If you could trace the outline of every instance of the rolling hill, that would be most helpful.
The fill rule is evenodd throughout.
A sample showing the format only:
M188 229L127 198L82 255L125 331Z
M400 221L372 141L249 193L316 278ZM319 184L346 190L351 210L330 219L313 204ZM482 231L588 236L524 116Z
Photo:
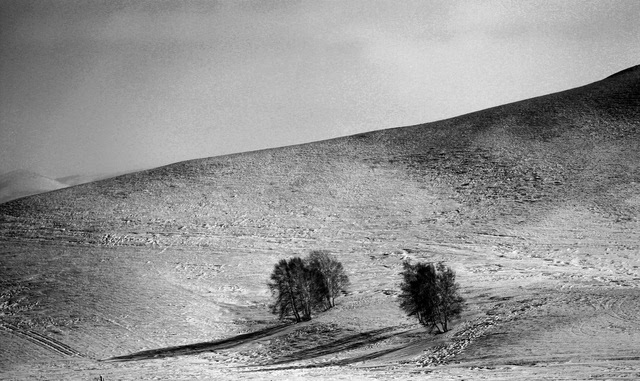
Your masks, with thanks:
M68 186L67 184L62 182L45 177L29 171L21 170L16 170L0 176L0 203L2 203L19 198L64 188Z
M378 131L307 144L183 162L0 204L0 267L3 273L0 300L0 369L16 379L44 372L55 378L72 378L74 374L122 379L219 377L224 378L294 378L310 376L329 378L474 378L509 379L638 377L640 325L640 65L585 86L427 124ZM281 326L268 312L267 279L275 261L315 249L331 250L344 264L353 283L348 295L338 299L336 308L303 324ZM469 307L450 332L433 337L399 311L396 297L403 260L444 261L455 269Z

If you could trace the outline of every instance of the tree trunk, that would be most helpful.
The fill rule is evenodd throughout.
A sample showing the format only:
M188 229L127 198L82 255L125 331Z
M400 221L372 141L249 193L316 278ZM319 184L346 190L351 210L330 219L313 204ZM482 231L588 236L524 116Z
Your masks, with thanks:
M296 301L293 295L291 294L290 298L292 306L292 309L297 323L301 321L300 315L297 309L296 305Z
M287 285L289 293L289 297L292 308L296 321L296 322L300 322L301 321L299 312L298 312L296 304L296 300L292 289L291 288L291 284L287 281Z

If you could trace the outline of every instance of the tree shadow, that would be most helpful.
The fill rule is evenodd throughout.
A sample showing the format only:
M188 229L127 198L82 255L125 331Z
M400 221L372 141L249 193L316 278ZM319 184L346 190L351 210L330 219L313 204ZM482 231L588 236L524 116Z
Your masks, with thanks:
M256 372L272 370L305 369L347 365L377 359L388 354L403 350L413 343L368 353L355 357L326 361L321 363L301 365L295 365L280 367L278 366L292 363L298 361L308 360L355 349L374 344L383 340L411 331L409 330L398 332L396 327L388 327L381 329L355 334L333 341L329 343L294 352L272 362L255 365L242 366L241 368L254 368L245 372Z
M380 329L364 332L348 336L329 343L306 349L301 350L285 356L278 360L268 365L279 365L302 360L306 360L336 353L355 349L381 341L398 334L391 332L395 331L395 327L389 327Z
M291 326L291 324L283 324L257 331L239 335L224 339L208 342L199 343L163 348L142 351L126 355L114 357L104 360L118 362L145 360L152 359L190 355L206 352L210 352L218 350L228 349L243 345L255 340L262 339L277 334Z
M374 360L389 354L406 349L405 345L373 352L355 357L336 360L313 364L284 366L282 367L276 366L287 363L285 362L279 362L262 365L261 368L243 371L247 373L256 373L265 371L282 370L310 369L317 368L351 365L357 363L364 363L369 360ZM288 362L292 362L296 360L286 361Z
M296 365L281 367L277 367L299 361L308 360L355 349L374 344L381 341L410 331L398 331L396 326L379 329L350 335L328 343L290 353L271 362L253 365L242 366L239 368L255 368L247 372L256 372L273 369L299 369L346 365L376 359L385 355L404 349L406 345L368 353L355 357L323 362L319 364ZM241 346L257 340L276 336L295 324L282 324L261 330L214 341L162 348L142 351L126 355L109 358L103 361L116 362L137 361L182 356L229 349ZM262 368L255 370L257 366Z

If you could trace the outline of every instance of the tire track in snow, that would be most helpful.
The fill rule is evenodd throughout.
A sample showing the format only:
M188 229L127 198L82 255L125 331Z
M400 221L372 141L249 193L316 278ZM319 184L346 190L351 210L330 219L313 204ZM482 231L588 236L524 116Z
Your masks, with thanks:
M32 343L51 351L66 356L82 356L81 354L69 346L54 339L30 330L25 330L8 323L0 323L0 328L6 331L29 341Z

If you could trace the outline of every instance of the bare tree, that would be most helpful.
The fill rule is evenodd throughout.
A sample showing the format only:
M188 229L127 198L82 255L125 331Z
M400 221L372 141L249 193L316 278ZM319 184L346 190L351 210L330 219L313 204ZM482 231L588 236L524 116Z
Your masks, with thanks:
M345 291L349 284L349 279L341 263L337 260L335 256L324 250L311 251L307 260L309 267L312 271L317 272L321 275L320 281L324 283L324 287L318 287L318 292L324 289L327 308L335 307L335 299L340 293Z
M271 292L275 298L275 302L270 306L272 313L277 314L281 320L287 316L291 315L295 318L296 322L302 321L305 314L305 309L303 306L303 298L300 294L300 280L303 264L300 258L296 257L289 260L283 259L276 264L270 278L268 285Z
M269 281L268 286L274 298L274 303L270 305L271 311L281 319L291 316L298 322L311 319L312 311L325 310L334 306L336 296L345 290L349 282L348 278L341 263L336 258L325 251L313 251L304 261L299 257L294 257L288 260L282 259L275 265Z
M401 284L400 307L410 316L416 316L419 322L430 330L436 329L440 332L449 331L448 322L452 319L459 316L464 306L464 300L459 294L459 285L455 281L455 271L441 263L436 266L432 263L418 263L414 265L408 262L404 262L403 279Z
M301 258L294 257L288 260L283 259L276 264L270 278L268 285L275 299L274 303L271 306L272 313L277 314L280 319L293 315L294 319L298 322L311 319L312 311L323 302L323 297L326 292L319 273L309 268Z

